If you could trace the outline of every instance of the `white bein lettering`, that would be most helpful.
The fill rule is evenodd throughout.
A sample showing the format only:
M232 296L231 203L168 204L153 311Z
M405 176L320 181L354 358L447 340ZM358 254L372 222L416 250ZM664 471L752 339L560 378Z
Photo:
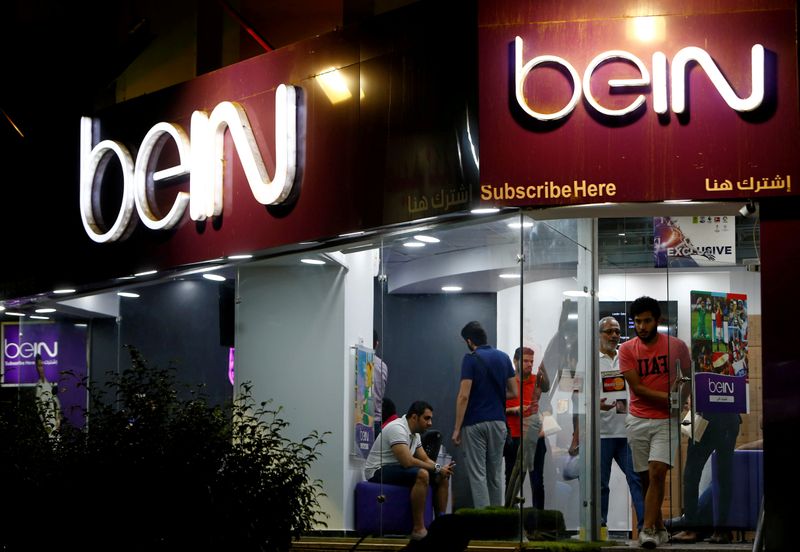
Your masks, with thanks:
M540 55L523 64L523 40L518 35L515 39L515 94L517 103L529 116L542 121L558 120L570 114L578 104L582 92L586 96L587 102L594 110L607 116L624 116L638 109L645 101L644 95L639 95L626 107L619 109L609 109L601 105L591 94L591 80L595 71L601 64L620 60L633 63L641 74L641 79L613 79L608 81L609 88L620 87L646 86L651 84L650 74L644 64L637 56L622 50L613 50L600 53L589 64L581 81L575 68L565 59L551 55ZM763 102L765 85L764 47L757 43L751 50L751 64L752 86L750 96L745 98L738 97L710 55L702 49L695 47L687 47L680 50L673 59L671 70L672 100L672 109L676 114L684 113L686 106L686 66L692 60L701 66L725 102L736 111L744 112L756 110ZM560 111L548 114L539 112L529 105L524 94L524 84L529 74L535 67L545 63L559 65L567 70L573 89L572 97ZM652 81L653 107L656 113L663 114L668 111L667 91L669 87L666 54L656 51L652 57Z
M224 134L226 129L230 130L234 147L238 154L253 195L258 202L265 205L278 204L286 200L291 193L297 169L296 93L293 86L279 85L276 91L275 124L275 175L269 177L244 108L234 102L223 102L216 106L209 116L201 111L193 112L191 120L190 139L178 124L158 123L152 127L143 140L134 165L128 150L119 142L105 140L92 147L94 136L92 118L83 117L81 121L80 201L81 215L85 230L92 240L101 243L116 241L124 237L131 224L134 206L147 227L156 230L172 228L180 221L188 202L191 220L201 220L220 215L223 209ZM106 166L113 154L120 160L123 179L123 200L115 223L105 232L95 215L99 202L99 188ZM152 183L186 174L190 174L189 193L179 192L169 212L161 219L157 219L148 201L148 178L152 171ZM167 136L172 137L178 147L179 165L153 173L151 159L160 154Z

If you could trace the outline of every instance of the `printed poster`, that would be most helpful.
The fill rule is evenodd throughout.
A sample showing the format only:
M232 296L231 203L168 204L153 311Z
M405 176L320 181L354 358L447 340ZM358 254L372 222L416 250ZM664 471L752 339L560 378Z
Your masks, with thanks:
M87 374L87 328L73 323L47 322L35 323L2 322L2 340L3 351L0 363L0 380L3 386L33 386L39 378L36 368L35 358L37 354L41 355L45 377L48 381L57 385L58 396L64 414L71 423L77 427L83 427L83 413L87 406L86 389L77 385Z
M720 412L748 412L747 394L748 376L748 337L747 296L742 294L700 291L692 291L690 295L691 301L691 351L695 367L695 407L697 411Z
M355 349L355 389L354 412L354 432L353 455L365 459L368 455L374 440L374 413L372 409L372 399L374 358L374 350L358 345Z
M654 266L658 268L736 265L735 232L735 216L696 216L694 217L654 217Z

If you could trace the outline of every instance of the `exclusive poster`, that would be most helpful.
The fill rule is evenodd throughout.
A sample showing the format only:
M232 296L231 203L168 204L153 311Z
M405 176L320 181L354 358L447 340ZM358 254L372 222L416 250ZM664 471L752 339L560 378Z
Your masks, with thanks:
M691 350L695 368L695 410L702 412L748 412L747 388L749 371L748 366L748 334L747 296L743 294L701 291L691 291Z
M353 455L365 459L368 455L374 440L374 432L373 423L374 419L372 390L374 362L374 350L358 345L355 349L355 384L354 415L354 438Z
M654 264L655 268L678 267L690 267L732 265L736 264L735 233L735 216L696 216L692 217L654 217Z

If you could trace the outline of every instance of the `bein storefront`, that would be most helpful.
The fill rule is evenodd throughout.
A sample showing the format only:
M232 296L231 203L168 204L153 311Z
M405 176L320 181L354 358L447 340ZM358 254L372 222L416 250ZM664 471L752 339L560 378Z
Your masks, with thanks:
M370 355L378 334L378 354L389 367L385 392L402 413L414 399L434 404L434 426L445 436L440 458L460 457L450 438L464 346L458 332L470 319L482 321L491 343L510 354L518 345L534 349L534 371L546 370L553 385L539 401L561 429L544 436L543 506L563 512L567 529L587 539L601 535L601 429L595 407L606 392L599 374L597 320L615 316L625 339L633 335L625 312L631 300L647 294L663 304L662 329L685 341L692 353L693 400L711 410L726 402L707 389L739 389L727 408L742 418L736 447L745 450L766 439L763 469L736 480L737 526L754 539L763 495L766 512L782 512L792 499L776 476L787 454L781 439L798 418L792 395L797 373L789 326L781 324L795 246L798 175L798 101L795 3L730 0L711 8L677 0L640 14L638 5L503 0L477 3L454 14L424 2L248 60L74 121L80 172L74 176L75 209L64 210L65 226L81 227L71 246L92 264L60 267L51 284L74 289L63 296L30 287L3 301L4 352L23 352L23 336L52 335L41 328L74 328L58 334L86 349L83 371L100 384L107 369L125 368L122 344L134 344L154 364L176 360L183 380L206 383L216 401L231 397L239 383L252 381L257 398L283 405L295 437L317 430L332 433L312 475L323 481L329 530L355 529L354 487L363 477L363 452L372 440L375 417L369 379L359 378L358 353ZM637 520L625 478L615 466L611 473L607 531L631 536ZM664 517L679 516L682 508L685 437L670 477ZM15 360L3 355L3 389L31 385ZM451 509L472 504L466 478L457 472L452 482ZM788 536L776 517L765 516L767 545L777 551ZM722 477L710 462L700 483L718 503Z

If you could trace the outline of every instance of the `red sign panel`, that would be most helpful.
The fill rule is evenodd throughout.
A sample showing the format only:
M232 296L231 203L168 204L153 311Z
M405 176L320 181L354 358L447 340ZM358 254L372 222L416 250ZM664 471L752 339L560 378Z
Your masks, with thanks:
M545 205L683 199L707 200L795 195L800 191L800 169L796 146L800 132L797 83L796 12L793 2L778 2L766 9L753 2L730 1L722 12L718 3L662 2L658 12L640 13L622 1L610 7L593 1L556 2L501 0L479 5L479 47L481 172L480 195L483 203L514 205Z

